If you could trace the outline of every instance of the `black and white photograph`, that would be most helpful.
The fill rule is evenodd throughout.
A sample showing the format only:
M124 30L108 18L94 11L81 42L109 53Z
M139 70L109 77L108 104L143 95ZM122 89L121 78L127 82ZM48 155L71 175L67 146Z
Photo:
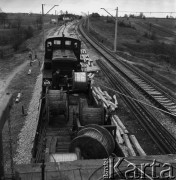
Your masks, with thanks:
M0 180L101 180L144 179L154 180L159 179L176 179L176 0L58 0L0 0Z

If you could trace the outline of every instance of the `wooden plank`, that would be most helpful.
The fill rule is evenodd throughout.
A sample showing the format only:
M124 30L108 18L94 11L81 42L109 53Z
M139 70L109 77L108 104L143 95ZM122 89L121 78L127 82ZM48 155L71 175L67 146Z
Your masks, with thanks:
M113 97L115 102L113 103L117 106L118 106L118 102L115 94Z
M120 144L123 144L124 142L123 138L121 136L121 130L119 129L117 124L113 122L112 125L115 125L117 127L116 132L116 136L118 141L116 141Z
M111 120L112 124L116 126L117 128L118 129L119 129L121 134L124 134L124 131L123 130L118 124L114 118L115 117L111 117Z
M116 131L116 135L118 139L118 143L121 144L125 143L124 142L123 138L121 136L120 130L118 128Z
M105 106L110 106L109 102L106 100L102 94L99 94L100 98L100 100L101 100L107 105Z
M105 95L103 91L102 91L100 87L97 87L97 88L101 95L102 93L103 97Z
M136 156L136 154L129 139L127 134L124 134L123 136L125 143L128 148L129 154L132 156Z
M112 100L112 97L106 92L108 91L103 91L108 100Z
M129 154L127 146L123 144L119 144L119 146L121 149L125 157L129 157Z
M114 118L122 129L123 129L125 133L130 133L128 131L121 121L117 115L112 116L114 117Z
M113 110L117 109L117 107L113 102L109 101L108 100L109 105L110 105L112 110Z
M140 145L138 141L134 135L130 135L130 138L135 147L138 152L140 156L146 156L146 154Z

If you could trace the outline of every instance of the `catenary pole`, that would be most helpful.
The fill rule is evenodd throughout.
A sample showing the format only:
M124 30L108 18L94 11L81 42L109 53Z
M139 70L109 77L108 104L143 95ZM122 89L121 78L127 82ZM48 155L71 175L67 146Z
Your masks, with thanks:
M115 25L115 32L114 45L114 52L116 52L117 48L117 38L118 24L118 7L116 8L116 12Z

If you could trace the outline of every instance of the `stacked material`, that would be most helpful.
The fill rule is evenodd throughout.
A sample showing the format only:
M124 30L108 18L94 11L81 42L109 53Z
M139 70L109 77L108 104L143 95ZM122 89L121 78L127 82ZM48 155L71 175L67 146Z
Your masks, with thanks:
M115 125L117 129L116 130L116 140L119 145L121 148L123 152L126 157L129 156L136 156L137 154L141 156L146 156L146 154L142 148L134 135L130 135L128 131L117 115L112 115L111 117L111 121L112 125Z
M89 57L89 53L88 55L85 49L81 49L81 53L80 57L81 63L80 62L82 69L82 71L93 72L97 71L98 70L99 70L97 66L95 64L94 66L93 60Z
M115 112L115 111L118 107L118 102L115 94L112 98L107 91L102 91L100 87L93 87L92 90L92 92L95 102L99 105L103 106L106 110L106 112L111 112L110 116L111 122L112 125L116 126L116 141L119 145L119 146L126 157L131 156L136 156L137 154L141 156L146 156L146 154L142 148L134 135L130 135L128 131L120 119Z
M113 98L109 95L107 91L102 91L100 87L93 87L92 92L94 98L96 102L96 103L100 105L100 104L103 105L103 106L106 110L109 109L112 111L115 111L118 107L118 103L115 95L114 94Z

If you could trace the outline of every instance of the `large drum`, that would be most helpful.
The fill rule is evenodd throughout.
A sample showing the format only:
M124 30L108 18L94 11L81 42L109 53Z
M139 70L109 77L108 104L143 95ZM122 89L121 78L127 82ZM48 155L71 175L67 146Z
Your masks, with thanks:
M98 125L92 124L86 126L78 132L78 134L76 138L74 138L70 145L70 151L73 152L74 152L76 148L79 148L81 151L81 156L85 159L100 159L109 157L114 150L115 148L115 143L113 138L109 131Z

